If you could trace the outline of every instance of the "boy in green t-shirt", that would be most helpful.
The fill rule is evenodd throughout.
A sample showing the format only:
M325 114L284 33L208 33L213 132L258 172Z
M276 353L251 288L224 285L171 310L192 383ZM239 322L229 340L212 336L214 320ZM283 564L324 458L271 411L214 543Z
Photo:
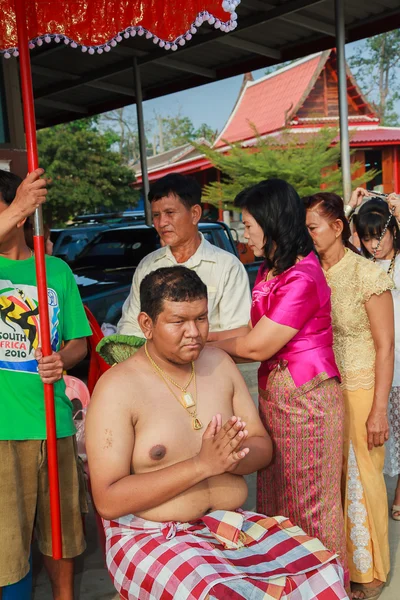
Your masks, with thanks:
M21 217L30 202L34 207L43 201L43 184L38 183L42 171L38 170L26 178L22 185L20 178L8 172L0 170L0 464L0 599L2 587L17 582L25 576L29 569L30 544L34 530L50 578L54 600L73 600L73 558L83 552L85 547L81 513L85 509L82 491L83 475L78 466L71 403L66 396L63 372L71 368L83 359L87 351L86 336L90 336L91 332L73 275L66 263L49 255L46 260L50 330L53 355L43 358L40 348L39 319L35 266L33 253L25 243L23 224L24 218L11 229L10 220L15 219L13 200L20 202ZM54 383L61 507L63 559L56 562L52 558L50 512L49 505L46 434L43 383ZM37 202L31 202L36 192Z

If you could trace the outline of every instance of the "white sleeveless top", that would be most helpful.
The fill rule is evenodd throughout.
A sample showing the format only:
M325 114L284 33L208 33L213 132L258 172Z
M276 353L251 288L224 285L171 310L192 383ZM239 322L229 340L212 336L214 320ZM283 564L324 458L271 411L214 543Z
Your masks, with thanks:
M396 387L400 386L400 252L395 259L395 266L393 276L393 280L395 285L395 289L391 291L394 305L395 325L395 351L394 374L392 386ZM391 260L376 260L376 263L386 272L388 271Z

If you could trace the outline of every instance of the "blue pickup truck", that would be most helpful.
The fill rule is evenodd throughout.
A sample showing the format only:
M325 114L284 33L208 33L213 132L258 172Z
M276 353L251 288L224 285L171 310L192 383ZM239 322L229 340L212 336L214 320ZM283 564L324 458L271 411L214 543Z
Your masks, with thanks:
M100 324L105 322L116 325L120 318L123 304L129 293L134 272L140 261L148 254L160 247L160 242L156 230L152 227L141 224L109 229L100 232L86 247L70 265L74 273L80 292L83 301L92 312ZM225 223L218 222L201 222L199 226L199 230L209 242L239 257L238 251L230 230ZM244 265L248 273L251 288L252 288L261 262L258 261Z

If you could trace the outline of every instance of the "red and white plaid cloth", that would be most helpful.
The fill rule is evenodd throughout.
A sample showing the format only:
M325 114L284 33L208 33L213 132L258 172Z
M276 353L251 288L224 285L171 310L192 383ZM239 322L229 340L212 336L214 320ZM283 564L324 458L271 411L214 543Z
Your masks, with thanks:
M105 521L107 566L116 588L124 600L202 600L206 598L222 600L344 600L348 598L343 586L343 570L333 554L326 549L319 540L310 537L284 517L268 517L250 512L215 511L194 522L186 523L160 523L149 521L130 515L114 521Z

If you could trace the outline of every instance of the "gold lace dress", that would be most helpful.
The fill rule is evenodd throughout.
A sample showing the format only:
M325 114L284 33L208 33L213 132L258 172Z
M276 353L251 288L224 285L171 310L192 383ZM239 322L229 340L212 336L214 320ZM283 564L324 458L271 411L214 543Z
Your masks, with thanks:
M325 273L332 292L332 320L334 335L334 349L336 361L342 378L342 386L345 404L345 426L343 492L347 546L351 582L369 583L375 578L386 581L390 566L389 556L387 500L383 471L385 449L381 447L368 451L365 425L373 403L375 372L375 350L369 321L365 305L371 297L392 289L393 283L389 276L376 264L346 249L346 255Z

